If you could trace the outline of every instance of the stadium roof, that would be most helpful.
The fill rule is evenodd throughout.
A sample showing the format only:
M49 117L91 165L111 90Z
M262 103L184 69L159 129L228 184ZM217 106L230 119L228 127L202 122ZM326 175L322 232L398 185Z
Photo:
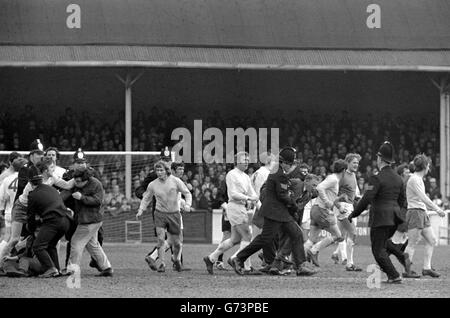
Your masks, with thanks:
M375 69L450 70L450 2L446 0L375 0L381 9L381 29L371 29L366 26L368 16L367 7L375 1L369 0L188 0L76 0L81 9L81 28L68 29L66 21L71 13L66 11L71 1L32 0L0 0L0 66L109 66L210 67L277 68L293 69L313 68Z

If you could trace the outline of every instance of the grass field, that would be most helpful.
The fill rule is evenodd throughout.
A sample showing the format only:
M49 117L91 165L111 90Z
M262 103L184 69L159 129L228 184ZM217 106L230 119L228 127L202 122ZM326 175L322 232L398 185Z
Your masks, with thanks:
M165 273L158 273L150 270L144 260L145 253L154 245L147 244L137 245L114 245L106 244L105 250L114 268L114 277L110 278L96 277L97 271L88 267L88 256L86 251L82 262L81 289L71 289L66 286L66 277L49 279L29 278L14 278L0 277L0 297L48 297L52 298L65 297L127 297L214 298L250 298L257 297L261 298L330 297L389 297L450 297L450 247L436 247L433 259L433 267L442 274L439 279L425 278L404 280L402 285L391 285L381 284L381 288L369 289L365 283L370 274L365 271L368 265L374 263L369 246L356 246L355 259L364 270L358 273L346 272L342 265L334 265L330 258L332 247L321 252L320 259L321 265L319 273L311 277L283 276L260 276L242 277L237 275L232 271L216 271L214 276L207 274L202 257L214 249L215 245L186 244L184 249L185 265L193 270L179 273L174 271L168 265ZM414 270L421 271L423 255L423 246L416 250ZM260 265L259 259L254 258L254 264ZM401 268L395 259L394 263L399 270ZM166 261L171 257L167 254ZM384 273L381 278L385 280Z

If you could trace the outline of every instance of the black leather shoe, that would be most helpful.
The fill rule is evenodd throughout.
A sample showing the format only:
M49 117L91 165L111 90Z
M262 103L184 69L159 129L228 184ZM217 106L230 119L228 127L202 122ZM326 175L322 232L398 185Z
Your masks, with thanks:
M386 283L391 284L401 284L402 282L402 278L400 277L399 277L392 279L388 279L386 282Z
M156 265L156 261L152 259L150 255L149 255L145 257L145 261L146 261L148 265L151 270L156 271L157 269Z
M406 272L402 274L402 277L405 278L420 278L421 276L414 271L411 270L409 273L406 273Z
M56 268L52 267L42 274L37 277L42 278L52 278L60 276L60 274L58 270Z
M299 276L309 276L313 275L317 273L317 270L313 268L310 267L312 267L309 263L305 262L303 263L302 263L296 271L296 275Z
M108 268L100 272L100 274L98 274L98 276L103 277L112 277L113 275L113 270L112 268Z
M242 261L241 261L236 257L232 260L233 264L233 267L235 272L239 275L244 275L244 265Z
M273 267L270 265L266 265L262 267L259 270L260 272L268 274L269 272L270 274L270 269Z
M435 271L436 270L430 269L423 269L422 272L422 276L429 276L435 278L441 277L440 276L440 274Z
M178 272L182 272L182 266L180 261L175 261L173 264L173 266L174 270Z
M252 267L251 266L250 270L244 270L243 273L245 276L259 276L264 274L258 270L257 270Z
M234 269L234 265L233 260L230 256L230 258L228 258L227 263L228 263L230 267Z
M206 265L207 270L209 274L213 275L214 274L213 270L213 266L214 264L209 258L209 256L205 256L203 259Z

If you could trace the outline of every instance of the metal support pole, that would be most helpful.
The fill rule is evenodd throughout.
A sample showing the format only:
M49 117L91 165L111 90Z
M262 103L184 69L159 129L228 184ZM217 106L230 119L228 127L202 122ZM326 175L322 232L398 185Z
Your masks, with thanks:
M130 152L132 151L132 87L135 82L143 75L144 71L143 70L140 74L133 79L131 79L131 75L128 73L125 79L123 79L118 75L116 73L116 77L124 84L125 88L125 151ZM125 157L125 195L127 198L131 198L132 182L132 157L128 153Z
M132 88L131 84L129 80L129 73L127 76L125 88L125 151L131 151L132 149L131 141L132 133ZM125 194L127 198L131 198L131 183L132 177L131 173L132 159L130 155L125 155Z

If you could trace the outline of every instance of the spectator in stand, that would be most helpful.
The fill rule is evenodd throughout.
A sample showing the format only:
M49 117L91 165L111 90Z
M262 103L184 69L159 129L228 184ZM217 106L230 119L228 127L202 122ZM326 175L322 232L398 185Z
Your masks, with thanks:
M197 188L194 188L192 196L192 207L195 209L199 209L200 207L200 200L202 195L201 192L200 188L196 187Z
M429 187L427 193L432 200L435 198L441 197L441 195L439 187L437 185L436 179L434 178L430 178L429 181Z
M212 202L212 193L210 189L208 188L204 190L203 195L201 195L199 202L199 209L210 210L211 210Z
M111 187L111 192L106 193L105 197L104 202L107 207L110 207L114 208L121 205L122 200L125 196L124 195L120 190L120 186L116 184Z

